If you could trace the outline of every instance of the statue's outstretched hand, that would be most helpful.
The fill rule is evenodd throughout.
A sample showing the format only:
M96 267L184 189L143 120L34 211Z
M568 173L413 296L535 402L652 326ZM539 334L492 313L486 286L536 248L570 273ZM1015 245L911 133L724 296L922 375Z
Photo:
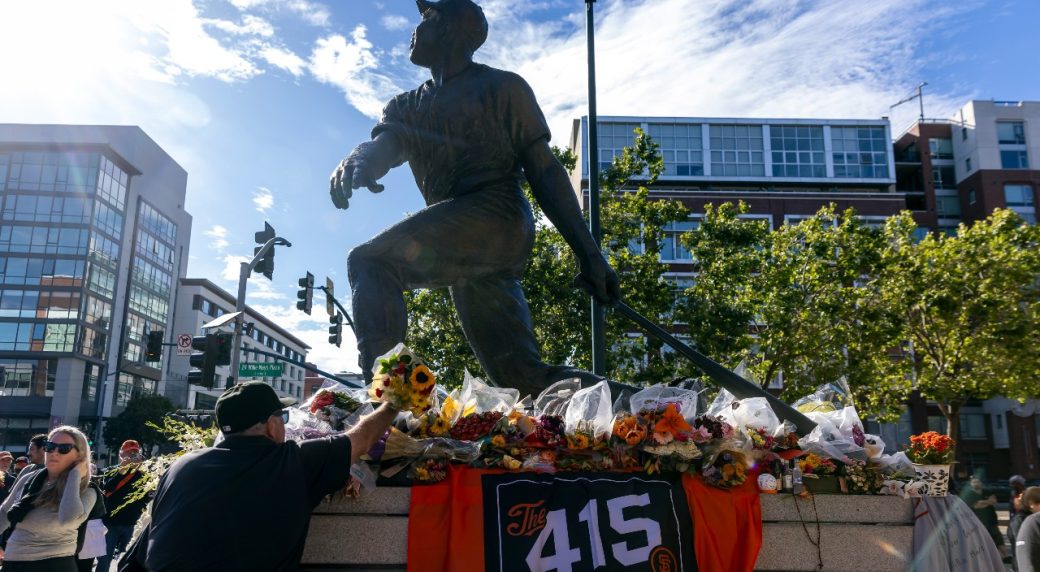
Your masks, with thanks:
M369 153L374 153L375 149L370 149L372 142L366 142L356 147L352 153L339 164L330 177L330 196L336 208L343 209L348 208L353 189L357 189L363 186L375 193L383 191L384 187L376 181L386 174L387 169L373 168L373 162L369 157Z
M593 256L588 260L581 264L581 271L575 280L575 284L585 290L603 304L612 304L621 298L619 279L616 273L603 256Z

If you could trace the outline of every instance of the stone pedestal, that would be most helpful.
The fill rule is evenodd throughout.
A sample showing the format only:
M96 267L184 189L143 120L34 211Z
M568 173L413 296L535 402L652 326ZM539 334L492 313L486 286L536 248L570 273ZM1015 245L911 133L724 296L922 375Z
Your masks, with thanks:
M785 495L762 495L763 529L763 544L755 570L768 571L816 570L821 557L824 571L903 572L912 554L913 521L911 501L887 496L817 495L811 500ZM407 518L410 495L409 488L381 488L359 500L344 499L322 504L314 513L303 557L303 569L333 571L406 570Z

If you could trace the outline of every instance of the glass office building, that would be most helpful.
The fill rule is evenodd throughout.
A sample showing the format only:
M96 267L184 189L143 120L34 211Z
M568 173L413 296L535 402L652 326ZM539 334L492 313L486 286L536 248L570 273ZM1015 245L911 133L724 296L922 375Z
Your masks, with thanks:
M183 209L187 173L137 127L37 125L0 125L0 449L23 451L29 436L64 422L91 428L99 417L117 414L135 392L160 391L167 363L144 363L143 333L153 329L166 331L173 318L174 285L185 269L191 218Z

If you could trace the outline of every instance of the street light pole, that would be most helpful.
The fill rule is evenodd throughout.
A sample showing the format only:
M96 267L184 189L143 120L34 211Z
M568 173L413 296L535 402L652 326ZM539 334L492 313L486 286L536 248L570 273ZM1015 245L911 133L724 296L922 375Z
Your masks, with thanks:
M250 262L242 262L240 266L240 273L236 303L236 309L237 315L234 322L234 334L229 375L226 384L226 388L232 387L238 376L241 352L242 337L246 304L246 285L252 271L272 248L277 245L292 246L289 241L281 237L274 237L266 241L263 246L259 248Z
M596 103L594 25L594 0L585 0L587 11L586 25L587 35L588 81L588 133L587 156L589 175L589 221L591 233L598 249L601 245L602 237L600 218L598 138ZM597 375L604 376L606 371L605 354L605 308L595 297L591 295L591 329L592 351L592 371Z

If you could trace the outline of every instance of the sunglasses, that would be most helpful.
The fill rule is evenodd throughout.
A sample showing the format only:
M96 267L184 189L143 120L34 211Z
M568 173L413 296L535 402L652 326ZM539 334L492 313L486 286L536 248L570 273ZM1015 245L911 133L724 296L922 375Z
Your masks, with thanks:
M70 453L73 449L77 449L76 444L61 444L50 441L47 441L44 445L44 452L51 453L55 451L62 455Z
M289 411L285 409L279 410L272 413L272 416L277 416L281 417L282 421L287 424L289 422L290 416Z

